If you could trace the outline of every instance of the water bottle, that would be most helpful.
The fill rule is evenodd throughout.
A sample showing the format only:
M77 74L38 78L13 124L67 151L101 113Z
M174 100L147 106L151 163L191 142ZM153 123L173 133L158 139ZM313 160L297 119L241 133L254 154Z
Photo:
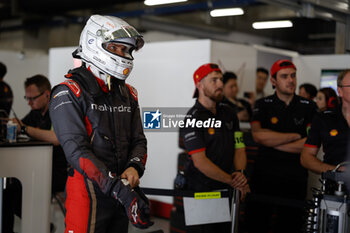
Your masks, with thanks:
M17 132L17 124L16 124L10 120L7 123L7 131L6 138L9 143L13 143L16 142Z

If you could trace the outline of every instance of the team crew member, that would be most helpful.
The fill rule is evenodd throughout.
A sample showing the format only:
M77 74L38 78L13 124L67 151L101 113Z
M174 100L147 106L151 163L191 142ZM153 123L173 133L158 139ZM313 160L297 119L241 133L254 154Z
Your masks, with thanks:
M349 142L348 136L350 121L350 70L345 70L339 74L337 81L338 93L342 100L342 106L332 110L327 110L316 115L312 122L310 132L309 134L301 155L301 164L306 168L314 172L319 173L334 169L336 165L346 160L347 152L347 146ZM316 157L317 154L321 145L323 146L324 156L323 162Z
M307 83L305 83L299 86L299 96L303 97L309 100L314 100L317 94L317 89L313 84Z
M10 113L12 107L13 101L13 93L11 88L4 80L4 78L7 72L7 68L6 65L1 62L0 63L0 110L6 111L5 112L5 115L3 115L4 112L0 111L0 117L8 117ZM0 126L0 131L1 129L1 125ZM0 137L1 139L1 134Z
M194 96L198 98L195 104L189 111L185 122L191 121L196 123L194 127L189 126L180 130L180 134L184 140L184 144L191 158L187 174L187 189L195 191L206 191L222 189L231 187L240 189L244 196L248 189L246 178L241 171L245 169L246 165L246 157L244 145L242 142L242 134L239 130L238 119L232 108L227 105L219 102L223 99L223 78L220 68L215 64L209 63L201 66L194 72L194 81L196 86L196 90ZM230 223L220 223L218 224L209 224L192 226L186 227L187 232L230 232ZM197 122L209 122L209 127L199 127L200 123ZM237 139L235 144L235 135ZM235 169L239 171L232 172Z
M67 80L54 88L50 105L50 114L56 134L65 152L68 162L72 165L66 187L67 196L65 206L67 211L65 220L66 226L66 232L83 233L89 232L96 233L128 232L128 218L133 225L140 228L146 228L152 224L149 220L149 205L147 199L138 187L140 178L144 173L146 158L146 141L141 122L136 90L125 82L133 66L132 51L140 49L143 45L142 36L131 26L119 18L108 16L92 15L81 33L80 47L72 54L83 61L83 66L72 70L66 75Z
M300 154L306 139L307 131L307 127L311 122L313 116L316 110L316 105L312 102L295 94L296 84L296 67L290 60L278 60L272 65L271 72L271 83L276 90L275 94L261 99L257 101L254 110L253 118L251 124L253 137L256 142L260 144L257 158L251 181L252 193L267 196L275 196L292 199L302 200L306 197L307 175L307 170L302 167L300 163ZM247 212L249 232L268 232L269 225L275 210L277 215L275 228L277 232L300 232L302 225L301 221L302 209L293 208L282 206L275 206L269 203L267 204L256 202L249 204Z
M328 110L333 110L334 108L338 108L339 104L339 99L337 94L333 88L327 87L325 88L323 88L318 91L316 97L316 104L318 108L318 110L322 112Z
M239 120L240 121L250 121L252 114L252 107L246 100L237 98L237 93L238 95L239 90L237 82L237 77L235 73L231 72L225 72L223 75L223 81L224 85L223 90L224 95L223 100L222 102L234 108L236 113Z
M255 95L255 99L257 100L266 96L266 94L264 91L266 85L268 81L268 78L269 74L268 70L262 67L258 67L256 70L256 84L255 89L256 87Z

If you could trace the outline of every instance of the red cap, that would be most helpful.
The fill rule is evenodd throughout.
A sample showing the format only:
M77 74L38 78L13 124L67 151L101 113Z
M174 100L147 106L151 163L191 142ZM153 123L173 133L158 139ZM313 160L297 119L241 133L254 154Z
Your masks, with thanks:
M276 74L279 70L289 68L294 68L296 71L296 68L294 64L289 60L285 59L281 60L279 60L275 62L272 66L270 71L271 75L272 76Z
M220 72L222 72L218 65L214 63L209 63L201 66L195 71L193 77L195 85L199 82L205 77L209 74L215 71ZM199 89L195 88L195 92L194 93L193 98L197 98L198 96L198 90Z

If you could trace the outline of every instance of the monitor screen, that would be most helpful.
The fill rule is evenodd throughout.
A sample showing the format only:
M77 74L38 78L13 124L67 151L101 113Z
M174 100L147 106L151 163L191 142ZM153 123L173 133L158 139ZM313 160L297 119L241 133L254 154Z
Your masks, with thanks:
M335 90L337 93L338 95L337 88L337 79L338 75L343 69L322 69L321 71L320 88L329 87Z

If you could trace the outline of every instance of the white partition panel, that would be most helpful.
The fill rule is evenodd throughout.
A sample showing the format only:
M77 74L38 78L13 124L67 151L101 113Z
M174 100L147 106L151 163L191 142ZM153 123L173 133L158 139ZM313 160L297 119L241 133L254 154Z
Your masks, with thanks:
M49 78L52 86L54 86L60 83L65 80L64 76L68 71L74 67L73 63L72 52L78 47L62 47L58 48L51 48L49 51Z

